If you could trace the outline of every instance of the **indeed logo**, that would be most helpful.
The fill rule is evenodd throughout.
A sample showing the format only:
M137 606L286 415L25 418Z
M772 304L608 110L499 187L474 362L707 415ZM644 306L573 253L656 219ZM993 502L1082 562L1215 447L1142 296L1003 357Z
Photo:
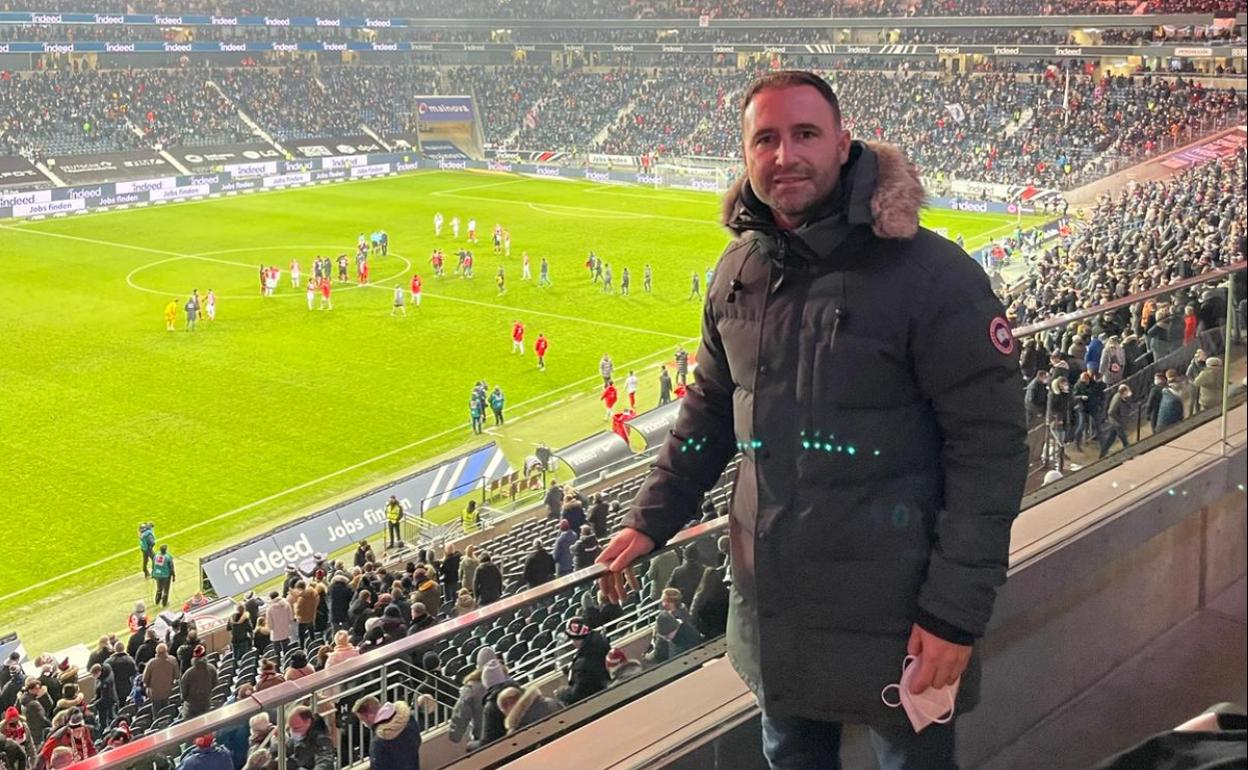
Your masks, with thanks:
M397 51L399 46L395 43L375 43L372 48L376 51Z
M219 50L223 52L241 52L246 51L246 44L238 43L229 43L221 42Z
M637 183L646 184L662 184L662 178L660 175L644 174L637 174L636 179Z
M182 44L166 43L164 46L164 50L168 52L188 52L192 51L192 44Z
M106 43L106 52L135 52L135 45L132 43L121 44L113 43Z
M942 54L947 55L955 55L960 54L960 47L956 46L936 46L935 51L938 55Z
M439 169L458 169L462 170L467 168L466 162L462 160L451 160L439 159L438 164Z
M293 52L298 51L298 44L292 43L273 43L272 46L274 51L285 52Z
M63 18L61 14L32 14L32 24L57 24L61 23Z
M957 201L955 205L956 210L971 212L988 212L988 205L986 201Z
M553 177L560 177L560 170L558 167L544 166L537 166L535 169L535 173L540 176Z
M156 15L154 18L154 23L158 25L180 25L184 22L181 16L166 16Z
M387 28L392 26L392 21L389 19L377 19L365 18L365 27L373 28L382 27Z
M346 51L348 46L344 43L323 43L323 50L328 51Z
M1060 47L1055 48L1055 55L1062 56L1079 56L1083 54L1083 50L1082 47L1068 47L1066 48Z
M610 181L610 173L598 171L591 169L586 169L585 174L585 178L591 181L600 182L606 182Z
M193 176L189 178L189 185L208 185L215 184L219 181L219 177L215 174L210 176Z
M43 51L51 53L72 53L74 50L74 44L46 43L43 46Z
M1021 49L1017 46L994 46L993 52L997 55L1018 55Z
M335 18L327 18L315 17L315 25L318 27L341 27L341 19Z
M72 199L85 199L102 197L102 187L96 187L94 188L81 188L71 189L67 196Z
M290 19L282 17L269 17L263 17L265 26L290 26Z
M124 16L117 15L94 14L94 20L96 24L124 24Z
M221 17L213 16L211 19L211 24L221 26L235 26L239 24L239 21L237 17Z
M314 551L305 533L301 535L295 543L284 546L279 549L260 550L256 557L249 561L242 561L233 557L227 559L224 566L225 570L240 587L261 581L267 576L284 569L287 564L294 564L300 559L312 556Z

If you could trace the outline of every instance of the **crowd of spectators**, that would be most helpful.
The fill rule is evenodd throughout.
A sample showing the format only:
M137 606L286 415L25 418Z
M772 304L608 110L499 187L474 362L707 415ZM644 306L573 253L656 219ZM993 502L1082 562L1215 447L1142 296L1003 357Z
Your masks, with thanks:
M565 151L592 147L598 135L614 122L618 114L635 99L648 79L647 71L634 68L621 68L603 72L584 70L566 70L553 77L548 88L539 94L507 145L511 148Z
M270 0L138 0L3 0L0 10L69 11L239 15L347 15L385 17L470 18L696 18L705 16L732 18L817 17L894 17L1006 15L1131 14L1141 0L707 0L691 3L681 0L473 0L449 5L435 0ZM1152 13L1186 13L1243 10L1240 0L1152 0L1147 7Z
M443 70L415 65L154 70L96 70L37 73L0 79L0 139L12 153L41 148L51 154L239 141L250 133L236 113L239 108L278 140L361 134L363 124L384 135L412 130L414 97L423 94L475 94L489 144L501 149L605 152L622 155L739 157L738 101L751 71L674 68L564 69L518 64L504 67L464 66ZM904 68L886 73L848 69L825 72L841 97L847 124L856 136L900 144L928 178L938 183L954 178L1065 189L1171 146L1243 114L1244 93L1207 88L1182 78L1069 76L1053 67L1029 73L983 72L961 75ZM228 101L207 83L219 84Z
M224 26L206 27L170 27L57 24L24 25L0 24L0 41L71 42L199 41L244 42L493 42L523 44L645 43L654 44L750 44L783 45L833 43L839 38L837 29L806 27L764 29L702 28L667 30L640 28L585 29L572 26L496 30L481 28L381 28ZM980 26L956 29L910 28L881 30L872 42L894 44L1075 44L1082 33L1066 29ZM1161 27L1100 30L1096 38L1104 45L1143 45L1177 41L1230 43L1244 40L1244 27L1215 30L1208 26L1179 29Z
M0 75L0 150L6 154L30 156L100 152L177 145L223 144L244 140L249 131L239 118L235 109L208 85L206 73L175 70L85 70Z

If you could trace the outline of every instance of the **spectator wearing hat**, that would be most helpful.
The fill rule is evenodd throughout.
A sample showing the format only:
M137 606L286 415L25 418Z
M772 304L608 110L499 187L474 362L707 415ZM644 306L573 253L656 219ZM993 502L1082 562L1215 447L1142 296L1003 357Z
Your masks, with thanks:
M206 713L210 710L212 693L217 684L217 669L207 662L206 649L201 645L197 645L192 652L192 665L181 677L181 691L187 719Z
M1126 375L1127 367L1127 357L1119 336L1110 336L1102 352L1100 361L1099 370L1103 375L1107 386L1111 387L1116 385L1122 381Z
M484 606L498 600L502 596L503 586L502 574L500 568L493 561L490 554L483 552L480 557L480 563L476 570L473 583L474 595L479 606Z
M574 558L572 549L577 539L577 534L572 529L571 524L566 518L559 521L559 534L556 539L553 555L556 566L556 574L561 577L571 573L574 568Z
M186 640L178 650L175 656L177 658L181 671L185 673L191 668L195 649L199 646L198 631L194 624L188 628Z
M505 717L505 727L508 735L515 733L555 713L563 708L563 704L556 699L544 696L537 684L524 689L509 687L500 692L497 698L498 707Z
M560 690L558 696L563 703L570 705L593 695L607 688L610 681L606 668L605 660L611 646L603 635L589 626L581 616L571 618L565 627L565 634L571 641L576 650L567 675L568 685Z
M644 657L644 661L649 664L662 663L698 645L701 641L701 635L691 623L679 618L665 607L656 617L650 650Z
M284 658L294 634L294 625L295 621L294 612L289 602L276 591L272 591L269 596L269 602L265 612L272 645L279 658Z
M402 638L406 635L407 625L399 607L391 603L387 602L377 623L372 626L365 634L360 646L361 650L375 648Z
M193 747L178 766L176 770L234 770L233 760L229 751L223 747L216 744L214 734L210 732L196 737L193 742Z
M510 675L504 663L496 655L491 648L488 652L478 651L477 661L481 671L481 678L484 689L481 720L482 724L480 745L486 745L506 736L505 716L497 704L497 696L506 688L520 686Z
M282 596L288 599L293 607L295 600L289 596L302 578L298 570L294 564L287 564L284 569L284 576L282 590Z
M366 696L356 702L352 710L361 723L369 727L373 731L368 754L371 770L420 770L421 725L406 702L383 703L375 696Z
M1205 368L1193 379L1192 384L1197 390L1196 412L1220 406L1222 400L1223 372L1222 358L1218 357L1209 357L1205 363Z
M459 617L477 609L476 601L469 589L465 587L461 587L457 596L452 614L453 617Z
M486 689L483 683L483 667L491 661L496 661L496 655L491 647L487 645L478 649L476 658L477 666L464 677L448 725L448 737L452 743L460 743L466 740L473 746L479 744L482 735L484 698Z
M572 548L574 569L579 570L592 566L601 550L601 546L590 525L584 523L580 528L580 535Z
M155 656L158 640L155 628L147 627L143 642L139 646L135 655L135 663L141 668Z
M77 762L87 759L95 755L96 749L88 726L83 713L80 709L72 709L67 716L64 725L54 730L42 746L39 753L39 765L43 767L50 766L53 752L60 747L68 748L72 754L72 761Z
M5 709L3 716L3 723L0 723L0 737L19 748L21 765L14 764L12 753L7 743L4 748L5 759L9 768L25 767L29 758L34 756L36 743L42 746L43 740L36 738L29 725L16 706L10 706Z
M605 663L607 671L613 685L639 675L643 670L640 662L630 658L622 648L615 648L606 656Z
M271 721L268 713L263 712L251 717L248 726L249 730L247 752L249 757L258 751L264 750L270 753L272 757L276 757L278 753L277 741L279 740L278 729Z
M556 563L554 558L544 546L541 538L536 538L533 544L533 549L525 559L523 570L523 579L528 588L534 588L552 580L556 574Z

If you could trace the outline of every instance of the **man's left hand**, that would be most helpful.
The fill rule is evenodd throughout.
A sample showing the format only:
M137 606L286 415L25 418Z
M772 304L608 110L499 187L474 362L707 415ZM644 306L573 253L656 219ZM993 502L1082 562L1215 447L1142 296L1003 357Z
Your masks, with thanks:
M951 685L959 679L967 667L971 656L972 647L946 641L914 624L907 646L907 655L918 656L918 669L910 680L910 691L914 694L921 693L931 687L939 688Z

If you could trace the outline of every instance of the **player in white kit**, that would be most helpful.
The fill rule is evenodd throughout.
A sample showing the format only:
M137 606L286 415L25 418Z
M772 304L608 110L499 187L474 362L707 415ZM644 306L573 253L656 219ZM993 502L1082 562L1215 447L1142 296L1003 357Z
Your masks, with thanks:
M475 218L469 218L467 225L467 239L469 243L477 243L476 228L476 222Z
M459 236L460 228L460 219L457 215L451 219L451 224L453 236L454 239L458 240Z
M522 280L526 281L531 280L532 276L531 277L530 259L527 251L522 253Z
M444 220L442 212L436 212L433 219L435 233L435 237L440 237Z
M216 303L216 298L214 290L209 289L206 296L205 302L205 306L207 317L210 322L215 321Z
M309 311L313 310L315 301L317 288L316 281L309 281L306 287L306 293L307 307ZM329 280L327 279L318 279L321 280Z
M292 288L299 288L301 273L301 268L297 258L290 263L291 283Z

